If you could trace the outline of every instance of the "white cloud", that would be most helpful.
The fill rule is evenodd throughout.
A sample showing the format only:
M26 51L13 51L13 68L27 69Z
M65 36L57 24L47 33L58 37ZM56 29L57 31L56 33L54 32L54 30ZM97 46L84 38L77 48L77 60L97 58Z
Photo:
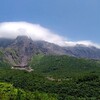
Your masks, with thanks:
M41 26L42 25L37 24L33 24L25 22L2 22L4 23L0 23L0 37L9 38L15 38L19 35L27 35L27 36L32 38L34 40L45 40L45 41L57 44L61 46L75 46L77 44L81 44L87 46L95 46L99 48L100 48L100 46L96 44L91 42L92 41L79 41L75 42L69 41L65 41L64 37L63 37L52 32L48 29Z
M83 45L89 47L90 46L94 46L98 48L100 48L100 45L97 44L90 41L77 41L75 42L69 41L64 42L66 43L66 45L70 46Z
M34 40L43 40L53 43L60 45L63 45L64 43L64 38L56 34L55 34L48 29L43 27L38 24L33 24L25 22L2 22L4 23L0 23L0 37L11 38L15 38L19 35L26 35L30 37Z

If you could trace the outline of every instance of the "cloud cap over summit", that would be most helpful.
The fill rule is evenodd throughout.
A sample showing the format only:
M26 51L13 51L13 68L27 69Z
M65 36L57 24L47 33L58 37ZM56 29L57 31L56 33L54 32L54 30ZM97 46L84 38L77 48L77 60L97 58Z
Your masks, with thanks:
M1 23L0 24L0 37L3 38L1 37L6 38L15 38L20 35L26 35L34 40L41 40L56 44L62 46L74 46L78 44L88 46L94 46L100 48L100 46L97 44L93 43L90 41L83 41L85 40L73 42L74 41L68 41L66 37L65 39L64 37L57 34L56 34L50 30L46 28L45 28L38 24L34 24L26 22L3 22Z

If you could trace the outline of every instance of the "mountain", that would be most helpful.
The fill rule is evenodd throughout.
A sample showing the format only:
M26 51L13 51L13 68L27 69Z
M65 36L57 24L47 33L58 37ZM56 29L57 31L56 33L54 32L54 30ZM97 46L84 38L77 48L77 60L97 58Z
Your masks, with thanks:
M9 100L7 99L16 100L100 100L100 61L96 59L100 59L100 49L99 49L95 47L89 47L82 45L77 45L73 47L65 46L67 47L61 47L57 45L43 41L34 41L30 38L26 36L19 36L15 39L9 39L1 38L0 41L0 100ZM31 67L34 71L30 72L19 70L17 70L11 69L11 65L14 67L18 66L24 68L28 65L28 66L32 66ZM83 59L85 58L92 58L90 59Z
M16 66L21 66L23 67L27 65L31 60L31 58L35 55L39 54L50 55L65 55L84 58L96 59L100 59L100 49L99 49L95 47L89 47L82 45L78 45L71 47L70 46L62 47L55 44L44 41L34 41L30 38L26 36L19 36L15 39L12 39L0 38L0 50L4 56L3 57L4 60L9 62L11 65Z
M44 41L32 41L32 39L27 37L28 36L19 36L15 39L5 39L1 38L0 41L0 49L1 51L4 55L6 59L7 60L13 65L15 66L20 65L20 66L24 66L28 64L28 61L30 61L31 57L36 54L42 54L49 55L47 54L65 55L66 53L66 51L61 47L54 44L49 43Z
M77 46L65 47L65 48L67 52L71 52L69 53L75 56L75 57L84 58L94 59L98 59L99 61L100 57L100 49L93 46L90 46L88 47L84 45L75 45Z

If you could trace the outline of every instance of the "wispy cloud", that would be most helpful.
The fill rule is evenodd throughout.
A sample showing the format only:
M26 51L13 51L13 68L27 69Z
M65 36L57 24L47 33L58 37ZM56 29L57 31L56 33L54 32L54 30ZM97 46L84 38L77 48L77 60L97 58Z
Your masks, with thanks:
M90 41L86 41L88 40L84 41L73 41L75 42L71 41L67 41L65 42L67 46L71 46L82 45L89 47L89 46L93 46L99 48L100 48L100 45L92 42Z
M100 48L100 46L97 44L93 43L90 41L79 41L75 42L66 40L64 37L57 34L56 34L48 29L41 26L42 25L37 24L33 24L25 22L2 22L4 23L0 23L0 37L9 38L15 38L19 35L27 35L27 36L32 38L34 40L43 40L49 42L54 43L61 46L75 46L77 44L81 44L87 46L95 46L99 48Z
M56 34L55 34L48 29L41 26L42 25L37 24L33 24L25 22L2 22L4 23L0 23L0 37L11 38L15 38L19 35L26 35L30 37L34 40L43 40L53 43L60 45L63 45L64 43L64 38Z

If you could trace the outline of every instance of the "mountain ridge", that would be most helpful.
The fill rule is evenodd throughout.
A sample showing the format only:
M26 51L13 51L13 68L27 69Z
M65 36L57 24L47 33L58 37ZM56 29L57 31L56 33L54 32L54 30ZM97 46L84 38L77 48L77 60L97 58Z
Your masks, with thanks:
M61 46L51 43L44 41L34 41L30 38L26 36L19 36L15 39L10 39L4 38L0 38L0 50L3 52L6 59L10 64L11 62L11 65L15 66L19 65L20 66L26 66L33 56L38 54L51 55L66 55L75 57L79 58L83 58L94 59L99 60L100 58L100 49L93 46L89 47L88 47L84 45L77 45L72 47L72 46L61 47Z

